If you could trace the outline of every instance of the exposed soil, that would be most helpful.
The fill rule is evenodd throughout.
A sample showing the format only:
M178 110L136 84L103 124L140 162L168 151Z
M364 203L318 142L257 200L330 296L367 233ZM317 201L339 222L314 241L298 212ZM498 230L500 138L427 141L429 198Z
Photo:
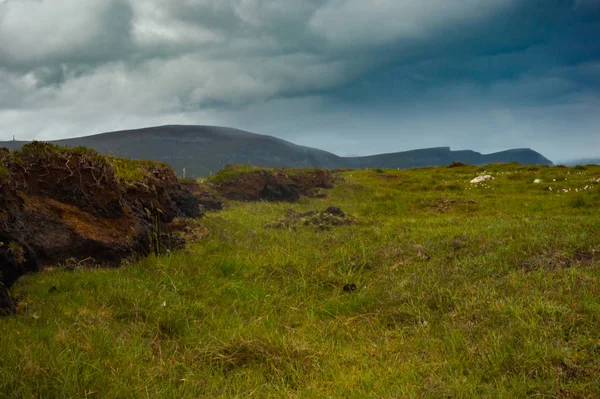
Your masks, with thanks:
M378 173L380 174L377 174L377 177L384 180L397 180L402 178L403 176L398 175L394 175L382 173Z
M328 189L334 187L334 178L332 173L326 169L313 168L302 170L283 169L279 170L253 169L249 168L239 173L230 173L240 165L229 165L223 170L224 174L228 174L226 178L218 179L212 183L216 190L227 199L242 201L258 201L263 200L277 202L297 202L301 195L314 196L323 196L323 192L316 191L316 189Z
M424 204L428 207L438 212L447 212L452 210L457 207L472 207L477 205L477 201L470 199L444 198L438 198L432 200L424 201Z
M158 252L169 246L170 223L177 217L196 217L202 214L195 196L179 183L174 171L166 165L147 163L133 164L142 177L139 181L128 181L119 177L108 158L88 149L66 149L35 141L12 153L0 149L0 165L6 173L0 175L0 242L0 282L5 292L20 275L39 270L39 264L46 266L74 259L93 259L97 264L118 265L121 260L134 254L145 255L152 251ZM10 299L1 293L0 308L11 310Z
M10 314L15 311L15 305L13 300L10 296L8 289L21 275L35 272L39 270L39 264L35 254L28 245L17 240L10 240L5 237L0 237L0 316Z
M449 166L447 167L451 168L462 167L467 167L472 165L470 165L462 162L458 162L454 161L456 162L451 162Z
M531 257L519 265L520 268L526 272L530 272L538 270L549 270L564 269L574 267L588 267L597 264L600 260L600 251L594 249L592 250L578 250L571 254L558 252L548 247L543 253Z
M267 228L274 228L279 229L284 228L291 229L295 229L299 226L312 226L320 230L330 230L332 227L353 224L357 222L356 218L345 214L339 207L330 207L322 211L311 211L302 213L289 209L284 216L275 221L269 223L264 226Z
M204 188L195 180L187 181L183 183L186 189L193 194L193 195L199 203L201 208L206 211L217 211L223 209L223 201L217 194L213 193L208 190Z

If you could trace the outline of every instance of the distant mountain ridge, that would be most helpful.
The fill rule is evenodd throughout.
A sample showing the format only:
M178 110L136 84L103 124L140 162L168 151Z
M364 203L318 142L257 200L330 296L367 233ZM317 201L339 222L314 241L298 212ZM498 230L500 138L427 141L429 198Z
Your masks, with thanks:
M567 166L588 165L589 164L600 165L600 157L596 158L589 158L575 159L559 162Z
M483 154L469 150L453 151L448 147L431 148L359 157L341 157L326 151L298 145L275 137L257 134L231 128L211 126L179 125L168 125L140 129L111 132L82 137L51 141L56 144L66 146L85 146L106 154L110 152L117 156L139 159L147 159L164 162L171 165L179 174L185 168L187 177L196 177L207 176L218 171L228 164L242 163L270 167L308 167L315 166L329 168L408 168L445 165L455 162L462 162L476 165L483 165L498 162L517 162L523 164L552 164L552 162L532 149L515 149L489 154ZM0 147L19 148L27 142L19 141L0 142Z

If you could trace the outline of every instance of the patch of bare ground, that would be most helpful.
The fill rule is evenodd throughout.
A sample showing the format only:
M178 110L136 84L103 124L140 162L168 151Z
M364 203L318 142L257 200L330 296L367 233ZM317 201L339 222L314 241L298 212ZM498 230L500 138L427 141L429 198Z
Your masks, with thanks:
M531 257L519 265L519 268L527 272L539 270L549 270L564 269L574 267L589 267L594 265L600 263L600 250L594 249L587 249L577 250L572 253L563 252L548 248L542 253Z
M428 208L438 212L448 212L458 207L463 207L471 209L475 209L477 205L476 201L472 199L446 198L437 198L435 199L423 201L423 205Z
M329 207L322 211L312 211L301 213L291 209L288 210L284 216L275 221L266 224L265 228L288 229L295 229L299 226L312 226L319 230L330 230L332 227L352 224L357 223L357 219L355 217L347 215L338 207Z
M246 165L228 165L208 182L219 194L228 199L242 201L248 201L297 202L301 195L316 197L322 197L325 191L317 190L333 188L336 178L332 172L321 168L293 169L271 169L257 168Z

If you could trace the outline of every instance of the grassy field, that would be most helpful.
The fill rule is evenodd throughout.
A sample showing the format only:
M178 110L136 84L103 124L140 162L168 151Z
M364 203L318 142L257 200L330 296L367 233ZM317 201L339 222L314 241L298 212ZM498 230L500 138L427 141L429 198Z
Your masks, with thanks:
M496 165L485 167L427 168L414 170L344 171L343 180L325 199L303 199L297 204L245 203L229 202L225 210L197 221L203 238L181 251L113 269L53 269L21 279L11 291L21 298L18 316L0 319L0 397L13 398L120 398L271 397L330 398L599 398L600 393L600 167L524 167L516 165ZM296 229L264 228L292 208L297 211L321 210L334 205L355 218L357 223L325 229L300 224ZM468 182L479 174L491 174L496 180L474 185ZM357 290L346 293L343 286L352 283Z

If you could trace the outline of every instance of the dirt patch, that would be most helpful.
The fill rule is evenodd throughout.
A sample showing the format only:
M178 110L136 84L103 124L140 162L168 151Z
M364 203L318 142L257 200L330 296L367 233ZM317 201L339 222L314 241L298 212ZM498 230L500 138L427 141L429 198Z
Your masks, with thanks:
M600 262L600 251L595 249L591 250L577 250L571 254L550 249L549 249L540 254L531 257L519 265L519 268L526 272L530 272L538 270L554 270L575 267L588 267Z
M462 162L458 162L454 161L456 162L451 162L448 168L466 167L472 166L470 165Z
M436 198L438 199L428 200L423 202L423 205L428 208L434 210L438 212L448 212L460 206L465 207L471 207L477 205L476 201L472 199L441 198Z
M323 192L317 193L316 189L328 189L333 187L335 180L333 175L330 171L318 168L300 169L266 169L256 168L246 165L229 165L208 182L219 194L228 199L242 201L258 201L263 200L275 202L297 202L301 195L313 196L317 194L323 196Z
M312 226L319 230L329 230L335 226L350 225L358 222L356 218L345 214L339 207L330 207L322 211L311 211L303 213L298 212L292 209L289 209L284 216L275 221L269 223L264 226L267 228L271 228L280 229L284 228L293 230L300 226Z
M200 241L208 232L206 229L199 225L197 220L186 218L176 218L169 226L172 232L170 235L171 243L171 247L181 247L187 243L192 243Z
M205 211L217 211L223 209L223 201L218 194L211 192L208 188L201 186L198 182L194 180L186 181L182 183L185 187L196 199L199 203L201 208Z
M307 190L306 191L303 195L310 198L327 198L328 194L326 190L321 188L315 187L314 187Z
M238 340L229 343L225 343L218 347L206 352L203 357L209 361L210 366L221 370L227 375L254 365L258 364L269 369L269 379L279 380L285 377L289 384L296 386L300 383L295 377L299 371L309 372L317 355L311 351L288 344L271 342L264 340Z
M402 178L404 176L399 175L387 174L383 173L379 173L378 175L377 173L378 178L385 180L397 180Z

